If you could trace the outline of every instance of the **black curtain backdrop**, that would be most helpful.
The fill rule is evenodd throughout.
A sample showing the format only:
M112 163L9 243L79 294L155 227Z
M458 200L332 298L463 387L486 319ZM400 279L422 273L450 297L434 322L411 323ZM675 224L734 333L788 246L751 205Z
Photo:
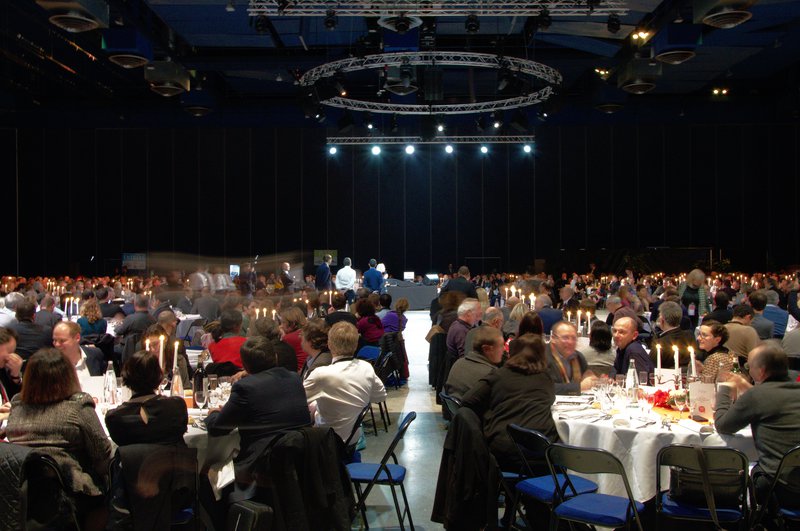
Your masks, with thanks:
M524 154L520 145L490 145L488 155L481 155L477 145L457 145L455 153L446 155L442 145L419 146L411 157L399 146L384 146L381 156L372 156L368 146L342 146L334 157L327 154L324 130L271 128L187 129L0 129L0 171L2 175L5 236L0 271L5 274L100 273L114 271L125 251L219 257L221 263L246 257L291 253L304 258L309 273L313 249L338 249L339 257L350 256L359 269L375 256L393 273L443 271L448 264L481 263L519 272L542 258L551 267L583 270L596 255L620 249L644 250L649 247L710 248L743 269L778 267L799 263L798 182L800 167L798 124L763 125L707 125L540 127L533 155Z

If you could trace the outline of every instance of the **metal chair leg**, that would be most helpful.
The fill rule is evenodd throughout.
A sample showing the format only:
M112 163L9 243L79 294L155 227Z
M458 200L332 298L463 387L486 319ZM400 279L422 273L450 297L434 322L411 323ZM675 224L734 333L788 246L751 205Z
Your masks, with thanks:
M384 402L379 402L379 412L382 420L384 424L384 429L388 434L388 426L387 422L388 416L388 408Z
M355 483L354 484L357 495L357 502L360 512L364 526L365 531L369 529L366 513L366 501L363 497L360 485L361 484Z
M374 412L372 408L372 404L370 404L370 410L369 408L372 423L374 431L374 434L377 438L378 434L377 425L375 421Z
M400 483L401 494L402 494L405 506L405 510L408 515L410 531L414 531L414 527L411 513L403 483Z
M399 524L401 531L405 531L403 514L400 509L399 505L399 501L397 496L394 484L389 484L397 515Z

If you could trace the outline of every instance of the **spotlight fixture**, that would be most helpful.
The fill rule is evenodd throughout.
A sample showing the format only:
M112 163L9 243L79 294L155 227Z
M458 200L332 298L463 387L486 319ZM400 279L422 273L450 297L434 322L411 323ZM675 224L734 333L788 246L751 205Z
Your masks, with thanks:
M333 85L337 93L342 97L347 97L347 91L343 83L342 76L337 76L334 81Z
M646 40L650 35L651 34L647 31L643 30L639 30L634 32L631 36L632 40L642 41L642 42Z
M487 154L488 152L488 147L486 146L482 146L481 145L480 150L482 154Z
M227 11L225 12L235 12L235 0L228 0L225 10Z
M610 70L600 67L599 68L595 68L594 71L604 80L605 80L609 77L611 73Z
M530 145L529 144L525 144L523 147L523 151L526 153L531 153L532 149ZM331 148L334 149L336 148Z
M484 132L486 128L486 124L484 116L480 116L476 121L476 128L478 132Z
M729 92L730 91L726 88L716 88L716 87L712 89L712 94L715 96L727 96Z
M478 18L475 14L469 14L465 22L465 30L469 33L473 34L478 32L480 29L480 22Z
M412 24L412 20L404 15L401 15L394 20L394 29L398 34L402 35L408 32Z
M364 123L365 127L369 130L371 130L374 128L374 124L371 115L368 111L365 115L364 119Z
M552 18L548 9L544 7L540 12L537 18L538 27L543 30L547 30L552 24Z
M371 149L371 153L376 156L380 154L381 152L381 148L378 146L373 146Z
M501 125L501 122L499 120L495 120L493 123L493 127L496 129L499 129Z
M607 29L610 33L615 34L619 32L621 28L621 22L620 17L616 14L613 13L608 16L607 23Z
M390 132L393 133L397 133L399 130L398 120L398 116L397 114L393 114L392 116L390 128Z
M327 10L324 20L324 24L325 28L331 31L335 29L337 25L337 21L336 14L334 10Z
M601 0L586 0L587 5L590 15L594 12L595 8L599 6L601 2Z
M405 148L405 150L406 154L411 155L415 152L415 149L413 145L407 145Z
M255 18L254 28L258 34L263 34L268 32L269 28L269 22L268 18L264 15L260 15Z
M497 88L498 92L505 90L513 80L514 78L511 72L505 66L498 72L498 83Z
M337 149L335 146L331 146L328 151L329 151L329 154L334 155L337 153Z
M315 112L314 117L319 123L321 123L325 121L326 117L325 111L323 106L318 106Z
M442 132L444 131L444 125L441 123L440 122L437 126L437 131L441 133Z
M453 152L453 146L448 144L448 145L445 146L445 152L448 154L452 154Z

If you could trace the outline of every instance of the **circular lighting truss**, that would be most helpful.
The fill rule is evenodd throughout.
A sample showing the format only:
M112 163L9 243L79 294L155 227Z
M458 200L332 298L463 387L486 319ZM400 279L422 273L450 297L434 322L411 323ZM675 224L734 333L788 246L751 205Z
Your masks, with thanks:
M325 105L357 111L365 111L403 115L453 114L468 114L518 108L533 105L546 100L555 93L555 88L562 83L562 76L557 70L541 63L525 59L488 54L464 52L432 51L430 52L404 52L368 55L362 58L349 58L328 63L309 69L299 80L300 86L312 86L320 80L351 72L383 69L387 67L418 66L431 66L474 67L508 71L529 76L547 84L542 88L532 93L514 97L482 102L446 104L401 104L363 100L337 96L319 102Z

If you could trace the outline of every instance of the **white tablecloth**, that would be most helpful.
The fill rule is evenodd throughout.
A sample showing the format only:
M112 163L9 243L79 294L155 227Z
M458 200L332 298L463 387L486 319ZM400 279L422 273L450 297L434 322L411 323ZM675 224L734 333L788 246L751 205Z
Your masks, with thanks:
M195 320L202 319L202 316L198 314L186 314L182 315L177 327L176 332L176 337L180 338L184 338L189 331L192 324Z
M643 422L634 419L638 416L638 409L633 409L634 420L630 421L630 427L615 427L612 420L591 421L602 415L599 409L595 418L559 419L558 412L553 412L558 432L562 442L575 446L606 449L620 459L626 471L633 495L638 500L643 502L654 497L657 491L655 474L657 453L662 448L672 444L702 444L710 446L730 446L744 452L752 462L758 458L749 427L732 436L715 434L706 436L674 423L669 431L658 423L641 429ZM586 476L598 483L601 493L626 496L625 489L620 477L612 475ZM669 474L662 474L662 489L667 489ZM628 420L629 414L625 412L615 417Z

